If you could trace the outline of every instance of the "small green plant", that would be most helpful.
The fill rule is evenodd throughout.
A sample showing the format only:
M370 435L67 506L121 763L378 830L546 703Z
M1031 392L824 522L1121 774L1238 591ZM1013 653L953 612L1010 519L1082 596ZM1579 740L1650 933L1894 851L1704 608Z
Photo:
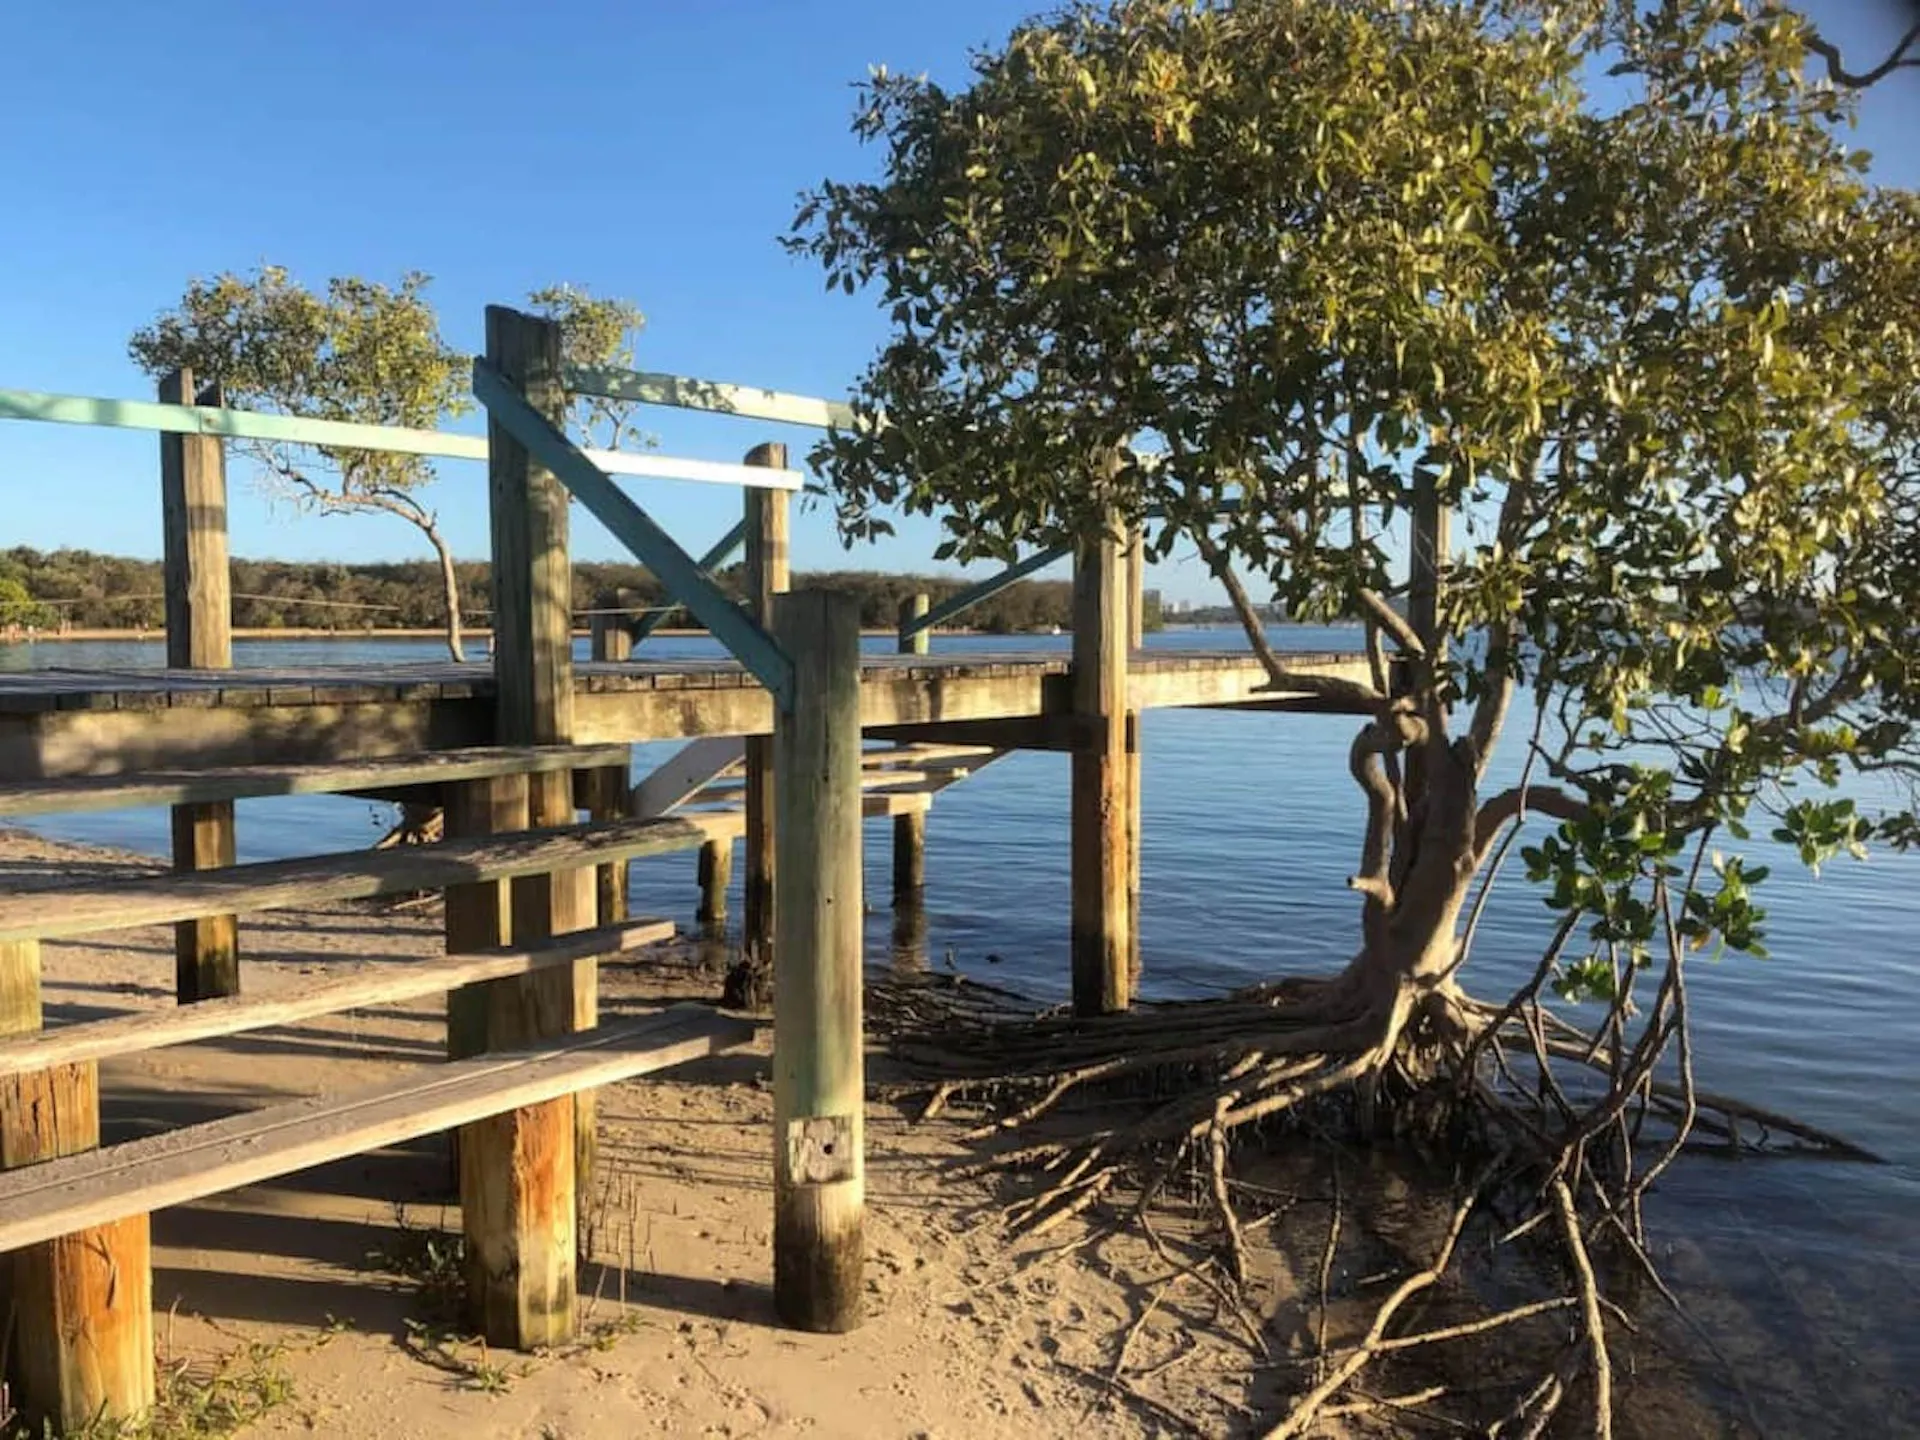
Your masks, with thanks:
M66 1440L222 1440L288 1403L294 1395L294 1384L282 1365L288 1347L264 1342L247 1342L209 1364L186 1361L163 1363L159 1371L155 1406L150 1415L140 1420L98 1419L64 1433ZM13 1422L10 1414L4 1418L8 1440L31 1440L33 1430ZM59 1433L49 1422L38 1434L47 1440Z
M449 1327L408 1319L403 1347L415 1358L442 1371L468 1387L490 1395L504 1394L520 1379L531 1373L532 1363L524 1360L510 1365L497 1362L484 1339L463 1337Z
M368 1267L412 1284L429 1319L446 1323L456 1321L465 1309L465 1236L439 1228L428 1228L412 1224L403 1205L394 1206L395 1230L386 1244L367 1253Z

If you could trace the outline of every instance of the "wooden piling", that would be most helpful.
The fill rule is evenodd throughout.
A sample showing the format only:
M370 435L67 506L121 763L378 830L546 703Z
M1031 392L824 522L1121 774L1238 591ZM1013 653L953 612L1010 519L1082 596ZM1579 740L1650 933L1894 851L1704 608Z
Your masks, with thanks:
M583 798L589 817L597 822L617 820L627 817L631 777L629 765L582 771ZM623 859L600 864L595 871L597 923L604 926L623 923L628 919L629 863Z
M223 669L231 667L231 606L225 466L222 441L216 436L161 434L160 441L167 665L174 668ZM225 915L180 922L175 927L176 995L181 1004L240 993L237 916ZM174 869L188 871L233 865L236 859L235 812L231 801L176 806L171 810ZM199 393L191 371L182 367L159 381L158 397L162 403L219 405L223 401L217 385Z
M744 799L745 810L742 948L750 966L767 967L774 939L775 817L772 737L753 736L746 739ZM774 596L789 589L789 497L785 491L752 488L745 492L745 607L762 626L771 628ZM744 457L747 464L785 468L788 453L784 444L768 443L756 447Z
M1126 835L1128 945L1129 994L1138 994L1142 970L1140 942L1141 845L1142 839L1141 807L1142 803L1140 711L1130 705L1126 712L1126 749L1125 782L1127 826ZM1136 527L1130 533L1125 558L1127 578L1127 648L1129 657L1144 646L1144 577L1145 555L1143 533Z
M603 594L594 601L594 613L589 617L590 657L595 662L623 662L630 659L634 647L629 615L620 610L624 598L617 593Z
M727 920L727 903L733 865L733 840L729 838L707 840L699 849L698 876L700 898L697 919L708 933L724 932Z
M894 817L892 861L892 899L895 907L918 906L924 901L925 877L925 836L926 812L917 810ZM927 614L931 598L925 593L917 593L901 600L898 619L902 625ZM930 649L929 631L922 629L898 643L899 652L926 656Z
M470 1267L481 1291L474 1302L490 1342L531 1348L571 1335L575 1195L590 1195L595 1147L593 1096L582 1094L468 1127L461 1142L463 1209L474 1194L468 1225ZM569 744L573 734L573 690L568 500L565 489L496 422L489 426L493 628L497 739L504 744ZM486 313L487 359L556 424L564 417L560 332L555 322L491 306ZM540 972L515 983L515 1019L494 1018L490 1028L515 1042L592 1027L597 1021L597 965L589 960ZM593 925L599 908L595 871L588 867L516 880L510 897L512 939L519 944ZM528 775L528 823L537 829L577 822L570 772ZM563 1115L574 1135L563 1164L544 1129ZM564 1208L565 1245L558 1244Z
M773 740L779 853L775 869L774 1099L775 1147L774 1296L777 1313L787 1325L811 1331L844 1332L859 1324L862 1287L864 1193L861 791L858 606L850 596L805 590L775 602L774 635L795 664L794 708L776 717Z
M1125 1010L1130 1002L1131 941L1128 906L1127 695L1127 590L1123 542L1108 530L1079 546L1074 573L1072 671L1075 735L1071 772L1071 912L1073 1005L1076 1015L1095 1015Z
M12 1401L34 1433L76 1431L100 1421L136 1420L151 1408L155 1394L149 1218L139 1215L83 1230L0 1258L0 1350L11 1356ZM90 1061L0 1078L0 1168L11 1169L93 1149L99 1144L97 1068ZM14 1036L41 1028L39 943L0 942L0 1035Z

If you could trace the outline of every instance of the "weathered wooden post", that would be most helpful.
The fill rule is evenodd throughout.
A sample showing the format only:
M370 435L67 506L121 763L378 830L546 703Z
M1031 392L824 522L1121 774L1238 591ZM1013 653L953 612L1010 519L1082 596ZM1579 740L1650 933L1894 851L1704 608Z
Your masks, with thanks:
M1128 966L1130 995L1138 993L1142 969L1140 942L1141 843L1142 839L1141 712L1129 704L1126 713L1126 748L1127 872ZM1144 645L1144 539L1140 528L1131 530L1125 558L1127 578L1127 648L1129 657Z
M743 925L742 947L750 967L767 967L775 932L775 805L772 738L756 735L746 739ZM745 492L745 582L747 610L763 628L771 628L774 596L789 590L789 497L786 491L755 487ZM746 464L784 468L788 457L784 444L770 443L755 447L745 458Z
M892 858L893 903L895 907L918 907L924 899L926 811L916 810L895 816ZM899 609L899 619L902 626L928 613L931 598L924 592L902 599ZM927 655L931 647L928 629L922 629L898 643L900 653Z
M589 616L590 658L596 662L625 662L632 656L633 640L629 617L623 608L624 597L617 592L606 592L594 601L593 613Z
M733 839L727 838L706 840L700 848L698 858L698 877L700 897L697 919L705 931L710 935L724 932L727 920L727 903L733 865Z
M232 663L230 574L223 442L217 436L166 434L160 435L167 665L176 668L230 668ZM226 915L179 922L175 925L176 995L181 1004L240 993L237 916ZM235 814L232 800L172 806L171 816L174 869L185 871L232 866L236 860ZM191 371L182 367L159 381L159 400L170 404L223 403L217 385L197 394Z
M572 1334L575 1196L589 1191L594 1149L592 1096L584 1094L513 1112L463 1129L460 1148L462 1202L473 1275L480 1283L475 1305L489 1342L526 1348L554 1343ZM502 744L551 744L571 741L573 689L567 494L497 422L489 424L496 737ZM596 962L588 960L522 977L489 1003L489 1040L520 1042L593 1026L597 1018ZM501 306L486 311L487 360L557 424L564 416L559 327ZM586 867L513 881L509 903L514 943L592 926L598 908L594 870ZM528 775L528 823L535 828L571 824L576 818L571 773Z
M775 869L774 1024L775 1197L773 1298L781 1320L796 1328L837 1333L859 1324L862 1287L864 1191L862 976L862 809L858 605L850 596L806 590L775 601L773 633L795 669L792 708L776 717L773 739L779 852Z
M152 1407L155 1395L149 1224L144 1214L83 1230L0 1257L0 1350L10 1355L19 1387L11 1399L34 1433L77 1431L95 1422L137 1419ZM0 1078L0 1168L11 1169L94 1149L100 1141L96 1064L85 1062ZM39 1030L42 1022L38 941L0 942L0 1037Z
M1071 766L1071 927L1073 1004L1076 1015L1095 1015L1125 1010L1130 1002L1131 939L1128 905L1127 706L1127 589L1124 544L1109 527L1081 543L1076 554L1073 603L1073 688L1075 732Z

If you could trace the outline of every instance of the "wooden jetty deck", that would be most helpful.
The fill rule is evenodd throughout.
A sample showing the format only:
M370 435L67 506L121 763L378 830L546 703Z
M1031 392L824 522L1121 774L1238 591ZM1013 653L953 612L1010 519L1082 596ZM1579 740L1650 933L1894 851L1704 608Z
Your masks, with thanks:
M849 596L790 588L787 500L799 482L780 445L760 444L738 466L586 452L565 433L569 393L817 426L855 423L828 401L632 372L566 370L555 324L495 307L472 382L491 424L485 439L204 406L185 371L163 380L158 404L0 390L0 418L158 430L167 599L167 669L57 669L0 673L0 817L162 804L171 806L174 870L135 882L87 880L0 895L0 1249L17 1278L0 1338L20 1377L13 1397L30 1425L69 1431L145 1413L156 1393L148 1211L408 1137L456 1127L469 1320L490 1345L528 1349L559 1344L576 1333L575 1220L596 1164L593 1087L738 1045L747 1027L706 1007L602 1025L595 963L660 938L663 925L627 916L626 863L650 855L697 853L704 923L721 919L736 842L744 859L743 953L773 976L773 1301L785 1324L834 1333L859 1323L864 1285L863 817L892 817L895 906L919 907L926 882L924 814L939 792L1022 747L1070 753L1072 974L1075 1010L1091 1017L1128 1007L1139 970L1140 714L1171 707L1338 711L1374 695L1361 654L1289 653L1282 687L1253 655L1143 647L1142 540L1115 516L1063 549L1039 550L935 606L919 595L902 608L895 655L861 654L858 607ZM486 460L494 651L488 663L234 670L223 437ZM338 1011L393 995L448 992L448 1057L367 1092L279 1106L100 1149L97 1059ZM417 893L443 890L446 961L403 975L372 965L277 998L243 995L244 918L318 898ZM175 993L185 1009L42 1030L42 942L168 920L175 925ZM293 793L376 794L440 807L445 835L427 844L237 864L235 801ZM631 655L657 618L594 601L594 661L574 661L569 506L590 511L737 660L655 660ZM1071 650L928 654L929 630L1068 553L1075 560ZM615 473L676 474L745 488L742 522L697 560L609 478ZM634 784L630 744L677 740L672 756ZM744 596L725 591L711 572L736 546L744 548Z
M314 762L494 744L497 688L489 665L425 664L283 669L54 669L0 673L0 778L44 779L176 766ZM1064 748L1073 707L1071 654L863 655L860 663L862 728L892 738L968 739L969 729L1003 748ZM774 708L770 695L738 661L584 662L573 666L573 743L601 744L771 733ZM1261 662L1249 654L1152 648L1133 651L1127 662L1127 708L1132 711L1195 706L1298 710L1323 704L1309 695L1273 691ZM1304 675L1365 681L1365 658L1335 651L1286 654L1288 667Z

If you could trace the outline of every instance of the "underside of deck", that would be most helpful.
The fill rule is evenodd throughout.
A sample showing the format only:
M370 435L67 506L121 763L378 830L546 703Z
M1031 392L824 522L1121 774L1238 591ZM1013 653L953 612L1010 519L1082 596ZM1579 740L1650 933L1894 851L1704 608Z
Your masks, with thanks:
M24 779L121 772L162 766L324 761L493 743L493 675L486 665L427 664L212 671L55 669L0 673L0 778ZM1072 706L1069 656L1002 654L862 657L862 725L871 732L920 738L994 727L1004 742L1046 748L1064 744ZM573 739L590 744L768 733L773 722L769 694L735 662L675 660L576 665ZM1129 708L1225 706L1274 709L1341 708L1305 691L1276 691L1256 656L1154 649L1134 652L1129 661ZM1366 683L1365 658L1338 652L1297 652L1284 657L1294 674Z

